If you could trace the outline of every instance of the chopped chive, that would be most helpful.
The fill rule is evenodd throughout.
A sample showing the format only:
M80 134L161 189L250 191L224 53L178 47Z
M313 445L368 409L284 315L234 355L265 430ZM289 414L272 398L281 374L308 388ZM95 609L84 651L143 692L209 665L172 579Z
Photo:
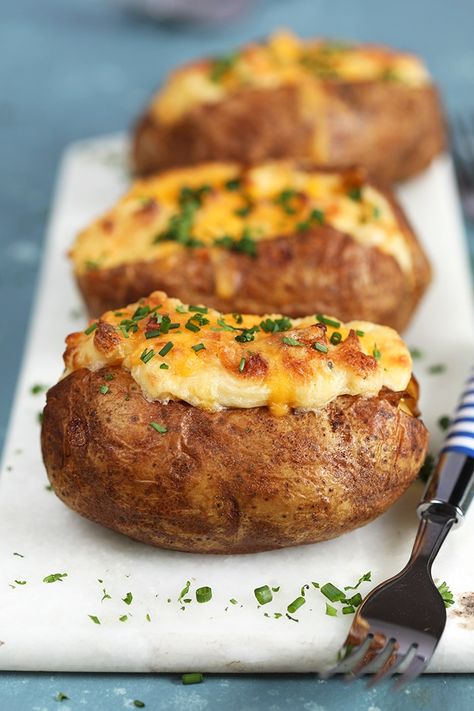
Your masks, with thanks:
M30 393L34 395L41 393L48 389L45 385L36 384L30 387Z
M119 621L124 622L128 620L128 615L124 614L126 615L123 615L119 617Z
M185 327L187 329L192 332L196 333L200 331L200 327L195 323L192 321L190 320L186 322Z
M271 590L268 585L264 585L255 589L254 592L256 598L260 605L267 604L273 600L273 595Z
M278 586L270 588L272 589L272 592L279 592L280 588L280 586Z
M245 367L246 361L245 357L242 357L239 364L239 371L242 373Z
M378 219L381 215L381 211L379 207L375 205L374 204L372 214L373 218Z
M169 365L166 363L161 363L159 367L161 368L159 369L169 369Z
M204 349L205 349L205 345L202 343L200 343L193 346L192 347L192 348L196 353Z
M239 178L229 179L225 184L225 188L230 191L235 191L239 189L241 185L241 179Z
M186 308L184 305L180 304L181 305L176 306L175 311L182 314L187 312Z
M230 603L234 605L238 604L238 602L235 598L231 598L229 601Z
M95 624L99 625L101 624L99 618L95 615L88 615L88 616Z
M290 337L283 337L282 340L283 343L290 346L296 346L300 347L305 345L301 342L294 338Z
M100 388L100 392L103 394L107 394L109 391L109 387L106 385L102 385Z
M441 416L438 420L438 426L439 426L441 430L446 431L449 427L451 420L449 416L443 415L445 416Z
M347 600L347 603L354 607L355 608L359 606L362 602L362 597L360 593L356 593L356 594L351 597L351 598Z
M333 583L328 582L320 588L322 594L326 596L331 602L341 601L341 600L345 599L345 595L343 591L342 591L332 584Z
M342 609L342 614L351 614L355 612L355 611L354 607L350 606L344 606Z
M155 353L153 349L148 350L146 348L141 355L140 358L145 364L147 363L154 357Z
M203 681L203 674L201 673L184 673L186 674L182 674L182 683L185 685L191 684L200 683Z
M337 616L337 609L328 603L326 603L326 612L325 614L329 616Z
M332 345L337 345L341 342L342 338L342 334L340 332L336 331L331 334L330 341Z
M412 359L421 359L423 356L423 352L417 348L412 348L411 347L410 352Z
M25 580L14 580L14 581L16 584L21 586L26 585L27 581Z
M287 610L291 613L295 613L300 607L304 605L306 601L304 597L303 596L299 596L291 603L287 606Z
M423 464L420 469L418 476L423 482L427 481L431 475L434 469L435 465L435 459L432 454L428 453Z
M313 209L310 214L310 219L317 222L321 224L323 224L325 219L325 215L323 211L318 209Z
M143 708L145 707L145 703L142 701L138 699L134 699L136 700L133 700L133 705L137 708Z
M149 613L147 613L145 618L147 618L145 619L149 622L151 622L151 617Z
M328 318L321 314L316 314L316 318L318 322L335 328L339 328L341 325L341 323L335 320Z
M205 586L200 588L196 589L196 599L198 603L205 603L211 600L212 598L212 590L209 586Z
M156 431L159 433L163 434L167 432L167 427L156 422L152 421L151 423L150 421L150 426Z
M252 209L251 205L247 205L242 207L241 207L234 210L234 214L237 216L245 217L249 215Z
M356 584L352 586L346 586L345 585L344 590L356 589L360 586L362 582L370 582L371 580L371 571L368 571L368 572L361 576Z
M95 322L92 324L84 331L85 335L90 335L98 326L98 322Z
M327 353L328 351L328 347L324 344L317 342L316 341L313 345L313 348L318 351L323 353Z
M157 337L161 335L161 330L159 329L154 329L152 330L146 331L145 334L146 339L149 339Z
M445 372L446 368L446 365L442 364L435 364L428 367L428 373L433 374L439 374Z
M241 314L239 313L233 313L232 315L236 323L240 324L243 322L243 318Z
M108 381L112 381L114 379L114 375L111 373L107 373L103 375L104 379L104 380Z
M372 353L373 356L377 361L380 360L381 356L382 355L380 351L377 347L377 344L374 344L374 345Z
M166 356L173 347L174 346L173 342L170 341L166 343L159 352L158 354L163 357Z
M61 692L58 692L54 698L56 701L61 702L65 700L69 700L69 697L65 694Z
M195 312L199 313L204 314L208 313L208 308L204 306L191 305L190 304L188 308L189 312Z
M359 337L364 337L365 333L364 331L360 330L356 330L356 335Z
M361 202L362 198L362 188L359 186L355 186L347 191L347 196L352 200L356 202Z

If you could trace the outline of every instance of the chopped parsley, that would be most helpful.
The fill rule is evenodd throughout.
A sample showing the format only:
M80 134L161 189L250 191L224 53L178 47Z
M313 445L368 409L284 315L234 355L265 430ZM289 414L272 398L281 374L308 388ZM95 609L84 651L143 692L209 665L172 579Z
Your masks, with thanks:
M454 598L453 594L444 580L440 585L437 586L439 592L443 600L445 607L448 608L454 604Z
M249 215L253 207L249 204L246 205L241 207L234 210L235 215L241 217L245 217Z
M285 212L290 215L295 214L297 211L292 203L294 199L297 195L297 191L291 188L287 188L279 193L274 200L275 204L280 205Z
M62 582L64 578L68 576L68 574L66 573L52 573L54 574L47 575L43 580L44 583L53 583L58 581Z
M157 432L161 434L163 434L167 432L167 427L156 422L152 421L151 423L150 421L150 426Z
M310 213L309 217L305 220L298 223L296 228L298 232L305 231L309 230L314 223L322 225L325 221L325 215L323 211L318 209L313 209Z
M225 235L214 240L214 245L234 252L246 254L251 257L255 258L257 255L257 249L256 242L252 236L249 229L245 227L240 238L234 238L228 235Z
M40 384L36 384L32 386L31 385L30 392L33 396L34 395L40 394L48 389L48 386Z
M204 306L194 305L189 305L188 310L190 312L194 312L203 314L207 314L208 312L208 308Z

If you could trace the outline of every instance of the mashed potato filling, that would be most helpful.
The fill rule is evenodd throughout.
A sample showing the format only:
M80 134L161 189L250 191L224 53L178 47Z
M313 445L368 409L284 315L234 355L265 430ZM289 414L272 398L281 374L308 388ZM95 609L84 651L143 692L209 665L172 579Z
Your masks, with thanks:
M302 85L309 82L313 83L378 81L400 83L413 87L423 86L431 81L423 62L416 56L375 45L359 45L321 40L301 40L290 32L280 31L269 37L266 42L246 45L237 51L220 57L195 62L183 67L172 73L162 89L156 94L152 104L152 113L161 123L175 123L196 105L220 102L231 94L243 89L271 89L286 85Z
M268 406L274 415L286 415L291 409L316 410L341 395L376 396L384 387L396 392L405 392L411 380L411 356L400 336L391 328L358 321L345 324L321 314L295 319L277 315L263 316L221 313L199 305L185 305L161 292L154 292L150 297L120 310L107 312L84 331L68 336L65 356L65 375L81 368L96 370L117 364L128 370L148 400L164 402L178 400L206 410L217 411L226 408L251 408ZM106 396L114 389L113 379L105 381L101 392Z
M216 257L225 250L256 257L261 242L283 236L291 237L325 226L341 231L363 245L376 248L393 257L409 279L413 274L412 254L405 226L401 224L393 207L383 193L367 181L363 173L356 170L335 172L299 167L288 161L271 161L246 170L233 163L209 163L190 168L175 169L154 177L137 181L113 208L83 231L78 237L71 252L76 274L143 261L178 259L182 250L206 248Z

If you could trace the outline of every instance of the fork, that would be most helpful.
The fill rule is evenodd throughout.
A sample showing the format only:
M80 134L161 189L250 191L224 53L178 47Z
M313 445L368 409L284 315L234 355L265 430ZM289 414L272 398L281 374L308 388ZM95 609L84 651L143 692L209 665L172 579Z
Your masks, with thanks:
M401 674L394 688L398 689L411 681L424 671L432 656L443 633L446 622L446 611L444 603L431 575L431 566L450 529L461 523L471 501L474 490L474 369L472 369L463 394L451 423L439 458L417 509L420 522L410 559L403 570L371 591L359 608L339 656L340 661L335 668L321 676L325 679L337 673L346 673L349 679L372 673L370 686L397 673Z
M467 217L474 222L474 114L462 116L458 115L450 122L450 139L456 174L460 191L462 204Z

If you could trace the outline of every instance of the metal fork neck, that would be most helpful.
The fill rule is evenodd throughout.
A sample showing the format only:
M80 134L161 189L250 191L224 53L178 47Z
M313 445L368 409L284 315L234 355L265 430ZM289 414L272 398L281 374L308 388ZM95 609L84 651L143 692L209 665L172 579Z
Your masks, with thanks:
M410 564L418 563L430 570L433 562L437 555L442 544L456 520L455 512L449 513L449 510L438 510L433 506L419 513L421 518L409 563Z

